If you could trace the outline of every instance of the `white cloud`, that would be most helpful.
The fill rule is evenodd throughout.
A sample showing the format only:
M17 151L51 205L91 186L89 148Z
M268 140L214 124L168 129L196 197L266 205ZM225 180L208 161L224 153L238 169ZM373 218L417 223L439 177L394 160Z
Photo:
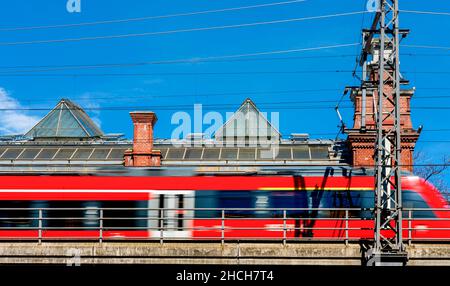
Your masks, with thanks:
M40 118L35 116L29 115L25 110L19 110L24 107L19 103L19 101L10 96L10 95L4 88L0 87L0 131L0 135L24 134L30 129L38 122ZM7 109L5 110L1 110L2 109Z

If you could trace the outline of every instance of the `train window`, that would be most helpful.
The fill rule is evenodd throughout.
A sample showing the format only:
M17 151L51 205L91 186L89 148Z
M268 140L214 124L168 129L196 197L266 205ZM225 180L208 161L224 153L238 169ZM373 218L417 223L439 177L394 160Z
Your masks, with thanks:
M31 227L37 225L37 213L25 209L30 207L30 203L21 201L4 201L0 203L0 227L6 228L13 227Z
M368 191L354 191L351 193L356 193L359 197L359 204L355 207L358 207L367 210L362 210L359 217L363 219L373 219L373 212L369 209L374 207L375 196L374 195L374 191L370 190L366 190Z
M56 228L60 229L67 228L70 230L70 228L75 228L84 227L85 213L82 209L84 205L80 202L62 201L52 201L48 203L48 209L43 212L43 216L47 219L45 221L47 227L52 228Z
M255 160L256 154L256 149L254 148L240 148L239 151L239 160Z
M427 204L423 199L420 194L412 191L403 191L403 199L402 197L403 203L403 207L408 209L421 208L430 208ZM435 218L433 211L413 211L412 214L412 218ZM403 215L406 219L408 217L408 213L406 210Z
M331 204L333 208L360 208L361 200L361 193L353 191L332 191L330 193L332 197L332 204ZM341 210L330 211L330 217L345 217L345 210L341 211ZM361 210L348 210L348 216L350 217L357 218L361 216Z
M22 149L10 148L3 154L2 159L7 159L12 160L17 158L19 154L24 150Z
M178 194L176 195L177 199L177 204L176 208L179 209L176 211L177 215L177 225L178 231L182 231L184 230L183 226L184 228L184 195L182 194Z
M182 160L184 158L185 148L170 148L166 157L166 159L173 159Z
M275 156L276 154L275 158L279 160L292 160L292 153L291 148L279 148L278 150L278 154L276 151Z
M30 160L34 159L41 149L39 148L28 148L23 152L22 153L18 158L20 160Z
M218 206L219 209L235 209L233 210L225 210L225 217L249 217L253 216L253 210L250 210L255 207L254 196L252 191L226 191L224 192L218 192L219 199Z
M236 160L237 158L237 153L238 149L236 148L224 148L222 149L221 158L223 160Z
M200 160L202 155L203 149L201 148L187 148L185 158L187 160Z
M329 157L328 146L310 146L311 153L311 157L313 160L316 159L322 160L323 159L329 159Z
M55 155L55 159L63 159L67 160L71 158L76 149L60 149L58 153Z
M285 209L292 208L309 209L308 202L308 196L307 191L285 192L279 192L275 191L271 192L270 201L270 208ZM310 211L306 210L289 210L285 212L287 217L306 217ZM283 217L283 210L273 211L273 217Z
M73 154L72 160L76 159L81 160L88 159L91 154L93 150L94 149L80 149L82 148L78 149L77 150L74 155Z
M203 160L218 160L219 158L220 153L220 149L218 148L205 148L203 156Z
M202 218L217 218L221 216L220 211L213 210L211 210L219 207L217 205L218 201L218 192L216 191L196 191L195 196L195 217ZM205 210L198 210L200 209L207 209Z
M44 148L46 149L42 149L42 151L37 155L36 159L45 160L51 160L54 156L58 150L59 149L53 148Z
M299 159L308 160L310 159L309 150L308 146L297 146L293 148L293 159Z
M145 227L147 222L147 213L145 209L146 205L146 201L108 201L106 202L102 202L102 207L106 208L103 212L104 222L103 220L104 227L110 230L126 229L130 230L130 228L137 227ZM140 208L137 211L136 208Z

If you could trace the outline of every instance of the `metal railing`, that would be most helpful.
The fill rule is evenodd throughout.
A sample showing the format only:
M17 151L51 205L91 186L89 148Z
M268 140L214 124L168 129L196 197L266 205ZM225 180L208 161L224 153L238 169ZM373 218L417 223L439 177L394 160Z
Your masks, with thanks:
M104 208L84 207L86 208L0 208L0 240L5 241L70 241L93 240L100 242L117 240L134 241L152 240L160 242L178 240L209 240L224 243L228 241L280 241L284 243L295 241L341 241L347 243L351 241L369 240L373 238L373 209L365 208L227 208L223 209L211 208ZM450 241L450 209L414 208L416 209L404 209L404 242L423 241ZM389 235L389 230L384 231Z

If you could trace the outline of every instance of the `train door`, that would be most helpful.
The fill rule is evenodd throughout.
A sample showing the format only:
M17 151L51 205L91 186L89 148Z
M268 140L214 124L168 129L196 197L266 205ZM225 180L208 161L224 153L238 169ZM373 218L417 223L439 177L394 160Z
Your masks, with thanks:
M187 238L192 237L193 216L194 200L195 191L175 191L169 190L167 191L152 191L149 203L149 220L148 224L151 237L155 237L167 239L174 238Z

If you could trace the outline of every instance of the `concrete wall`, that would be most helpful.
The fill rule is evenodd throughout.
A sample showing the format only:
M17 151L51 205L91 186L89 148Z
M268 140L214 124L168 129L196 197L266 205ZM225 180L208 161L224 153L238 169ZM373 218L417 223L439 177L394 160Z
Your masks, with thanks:
M57 243L51 242L39 244L35 243L11 243L1 242L0 247L0 264L24 264L35 263L58 264L157 264L235 264L249 265L254 264L265 265L361 265L361 249L359 244L353 243L346 245L342 243L294 243L284 245L280 243L227 243L223 244L217 243L181 243L174 242L161 244L157 242L137 242L125 243L119 242L89 243ZM409 265L450 265L450 244L416 244L408 248L410 256Z

